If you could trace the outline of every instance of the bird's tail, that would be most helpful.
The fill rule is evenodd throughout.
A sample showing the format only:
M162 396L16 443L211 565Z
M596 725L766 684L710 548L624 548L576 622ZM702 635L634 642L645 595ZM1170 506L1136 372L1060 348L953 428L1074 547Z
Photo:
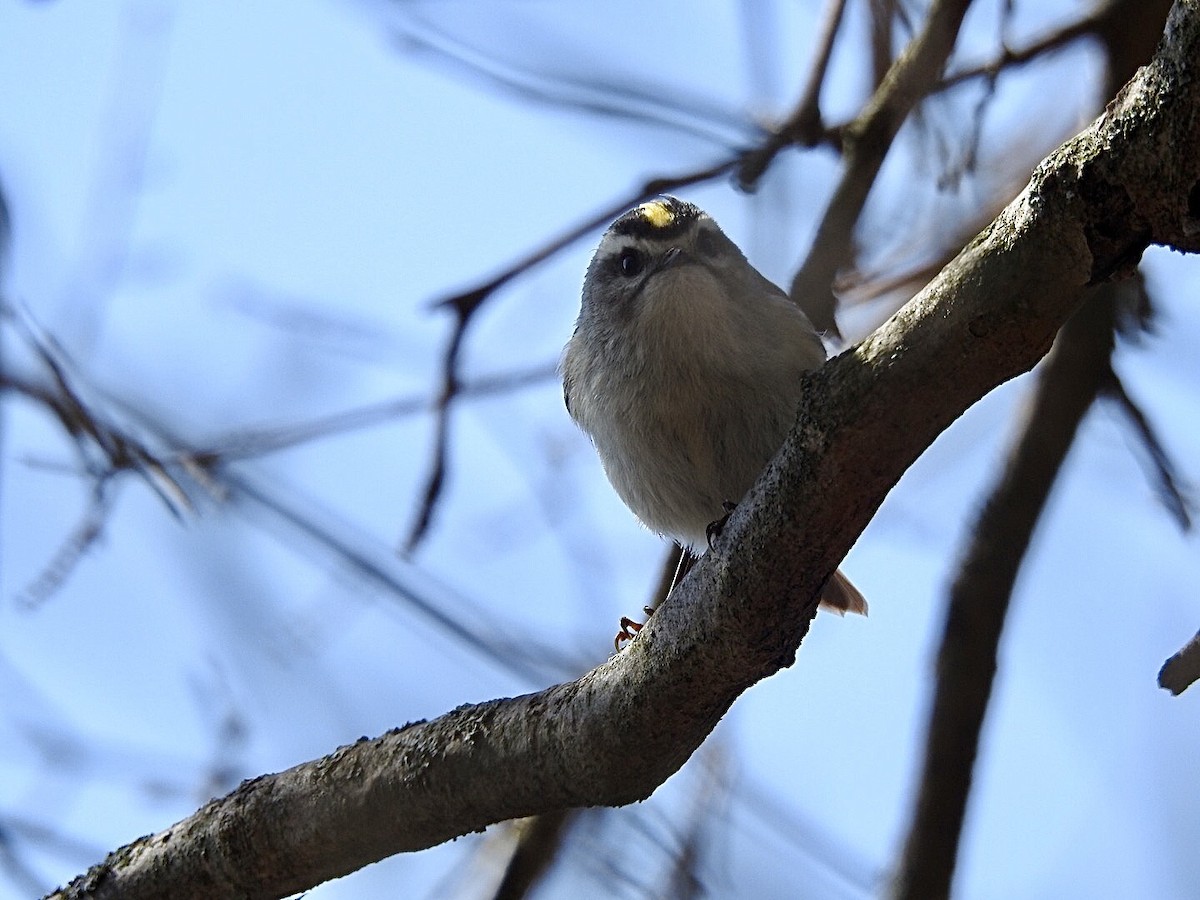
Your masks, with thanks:
M868 612L868 604L864 597L861 593L840 570L836 570L827 582L822 590L820 598L820 607L843 616L847 611L866 616Z

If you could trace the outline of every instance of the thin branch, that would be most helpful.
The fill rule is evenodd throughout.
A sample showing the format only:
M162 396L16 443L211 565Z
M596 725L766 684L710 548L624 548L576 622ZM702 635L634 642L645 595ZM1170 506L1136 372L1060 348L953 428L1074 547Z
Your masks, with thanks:
M818 226L816 236L804 262L791 283L789 295L806 312L818 330L834 335L839 335L834 312L837 304L831 288L837 273L851 260L853 233L870 190L894 138L909 113L938 78L954 45L970 0L934 0L921 33L910 43L861 113L843 132L844 146L842 174Z
M714 894L712 885L706 885L701 875L707 858L712 852L710 845L717 836L728 833L728 807L731 791L731 775L725 750L719 743L709 742L701 759L703 765L699 784L695 785L687 819L683 824L678 847L671 855L671 865L667 873L666 882L655 895L670 900L693 900ZM723 893L718 889L715 895Z
M177 518L191 509L191 502L184 487L144 443L126 429L105 420L83 400L68 373L68 361L65 353L51 337L44 335L28 315L20 316L5 307L2 312L15 326L50 375L52 385L46 386L8 371L0 370L0 388L12 390L40 403L53 413L79 450L84 470L96 480L108 479L125 471L139 475ZM101 457L96 459L95 449Z
M182 484L144 443L127 430L107 421L81 397L68 374L66 362L59 347L39 333L31 320L17 316L5 307L1 314L15 325L49 374L49 385L0 369L0 388L24 396L45 408L57 419L78 452L81 470L91 482L87 506L80 521L65 538L38 575L20 594L20 603L29 609L38 606L58 591L102 534L111 512L116 484L121 475L131 473L137 476L159 497L170 512L177 517L191 509L191 502Z
M803 92L791 115L757 147L744 156L735 174L736 182L742 191L752 191L768 167L781 150L791 145L814 146L825 141L831 141L831 133L824 127L820 106L820 95L845 7L845 0L829 0L818 31L817 46Z
M98 479L93 484L87 506L78 524L63 541L35 579L22 590L17 603L28 609L36 608L57 592L75 570L82 559L101 537L113 506L114 485L107 479Z
M893 22L899 18L903 27L911 27L906 11L901 3L896 0L869 0L870 25L868 38L872 92L882 84L894 61L893 52Z
M1046 34L1024 47L1016 50L1004 46L999 54L990 61L955 71L929 87L931 93L946 91L967 81L979 78L995 80L1002 71L1020 67L1041 57L1046 54L1060 49L1084 37L1094 35L1107 14L1106 4L1101 4L1087 15L1072 23Z
M52 384L43 384L0 369L0 388L25 396L52 412L85 458L82 467L93 483L92 503L83 519L24 595L27 604L39 602L54 591L101 534L118 477L130 472L139 476L176 514L191 507L186 488L197 489L223 503L268 513L293 536L306 540L464 646L469 647L504 669L534 684L580 671L584 662L526 635L506 635L506 630L477 607L451 595L448 589L419 587L417 573L387 553L383 560L370 542L341 533L333 523L318 521L310 512L299 510L295 491L289 491L286 499L255 479L233 470L219 451L193 447L145 412L119 398L93 388L99 399L164 449L154 452L130 429L111 424L93 404L83 401L53 344L27 329L26 336L53 374ZM484 393L505 389L521 379L498 376L474 382L470 389ZM370 418L375 410L357 410L346 416ZM467 611L451 612L455 605Z
M1127 392L1119 376L1110 369L1109 376L1102 388L1105 394L1114 400L1134 429L1135 433L1149 454L1156 475L1160 499L1181 529L1186 532L1191 528L1192 522L1189 502L1180 488L1174 465L1145 414Z
M393 27L394 44L403 51L415 51L441 61L461 75L534 104L656 126L721 146L757 141L762 130L737 107L717 102L711 96L689 95L667 83L647 83L634 77L622 81L598 79L593 73L581 78L564 70L547 75L500 58L493 47L474 47L413 14Z
M253 458L324 438L371 427L416 414L437 411L438 403L426 396L411 395L356 407L306 421L277 427L248 428L214 439L201 448L189 453L189 457L203 465ZM461 398L495 396L551 380L556 377L556 364L549 364L472 379L465 379L459 384L458 394Z
M1193 639L1165 662L1158 675L1159 686L1177 696L1198 680L1200 680L1200 631Z
M573 810L557 810L544 813L512 823L517 832L511 853L498 886L492 896L492 900L519 900L529 895L552 865L577 816Z
M1113 345L1114 289L1107 286L1097 289L1063 329L1042 370L1023 429L999 479L972 528L970 543L951 588L937 666L937 677L917 801L893 896L899 900L930 900L949 896L979 741L997 666L997 652L1016 578L1046 502L1082 420L1107 379Z
M995 79L1001 72L1020 67L1084 38L1095 37L1103 44L1111 65L1127 73L1145 58L1143 54L1135 54L1132 62L1117 58L1125 52L1121 48L1131 46L1143 47L1156 40L1161 30L1159 26L1170 8L1170 0L1099 0L1086 15L1073 22L1045 34L1017 51L1005 46L993 60L952 72L931 88L931 92L945 91L976 78Z

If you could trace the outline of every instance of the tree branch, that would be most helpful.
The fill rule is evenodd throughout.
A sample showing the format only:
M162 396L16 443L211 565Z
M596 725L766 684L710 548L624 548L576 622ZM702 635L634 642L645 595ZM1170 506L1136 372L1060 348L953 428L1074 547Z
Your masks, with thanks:
M892 896L906 900L925 900L949 896L979 741L997 667L998 648L1017 575L1046 502L1081 423L1107 379L1113 345L1114 285L1099 287L1063 329L1041 373L1022 432L1000 478L973 526L971 542L952 586L938 659L936 684L916 808Z
M1104 392L1115 401L1134 429L1135 435L1145 448L1150 457L1158 487L1158 493L1164 506L1183 531L1189 531L1192 525L1190 503L1182 488L1176 474L1175 467L1146 415L1125 389L1124 385L1115 371L1110 371Z
M833 48L844 13L845 0L829 0L819 30L817 44L804 91L791 114L782 125L772 131L762 143L745 154L736 170L735 178L740 190L751 191L779 152L789 145L814 146L821 141L830 139L830 133L825 129L820 108L820 93L824 83Z
M938 80L954 44L970 0L934 0L923 29L900 56L859 116L844 129L844 162L841 177L831 197L808 254L789 289L790 296L804 310L819 331L839 334L834 314L837 302L831 290L836 274L850 259L853 231L893 139L915 105Z
M424 848L504 819L573 806L625 804L646 797L682 765L746 687L790 664L815 612L817 593L903 472L949 423L994 386L1035 365L1090 284L1126 270L1151 240L1191 251L1200 250L1200 76L1200 0L1179 0L1159 54L1095 125L1054 153L1036 171L1028 188L919 295L863 343L812 374L790 439L727 524L718 548L704 557L624 652L575 681L522 697L465 705L431 722L417 722L280 773L253 779L173 827L116 851L56 897L275 897L287 895L398 852Z
M1200 631L1192 640L1166 661L1160 670L1158 677L1159 686L1177 696L1200 678Z

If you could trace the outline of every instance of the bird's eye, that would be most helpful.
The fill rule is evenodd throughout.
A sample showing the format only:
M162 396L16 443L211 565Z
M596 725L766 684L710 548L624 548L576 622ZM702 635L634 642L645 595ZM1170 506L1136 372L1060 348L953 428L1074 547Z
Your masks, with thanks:
M699 232L696 238L695 245L697 250L702 256L709 257L714 257L720 254L723 248L715 233L708 230L704 230Z
M640 273L644 267L645 263L645 255L641 250L630 247L623 249L618 258L618 264L621 274L627 277L633 277Z

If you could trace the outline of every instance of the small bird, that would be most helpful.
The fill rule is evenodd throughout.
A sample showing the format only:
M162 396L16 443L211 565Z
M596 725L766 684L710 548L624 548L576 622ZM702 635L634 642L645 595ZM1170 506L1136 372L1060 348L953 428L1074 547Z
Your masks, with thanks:
M810 321L782 290L757 271L708 214L692 204L667 195L633 208L615 220L603 236L583 279L581 311L560 363L567 411L593 442L610 483L642 524L698 555L736 503L742 499L783 442L795 419L803 374L825 362L826 350ZM822 588L821 605L838 612L867 613L864 596L838 570Z

